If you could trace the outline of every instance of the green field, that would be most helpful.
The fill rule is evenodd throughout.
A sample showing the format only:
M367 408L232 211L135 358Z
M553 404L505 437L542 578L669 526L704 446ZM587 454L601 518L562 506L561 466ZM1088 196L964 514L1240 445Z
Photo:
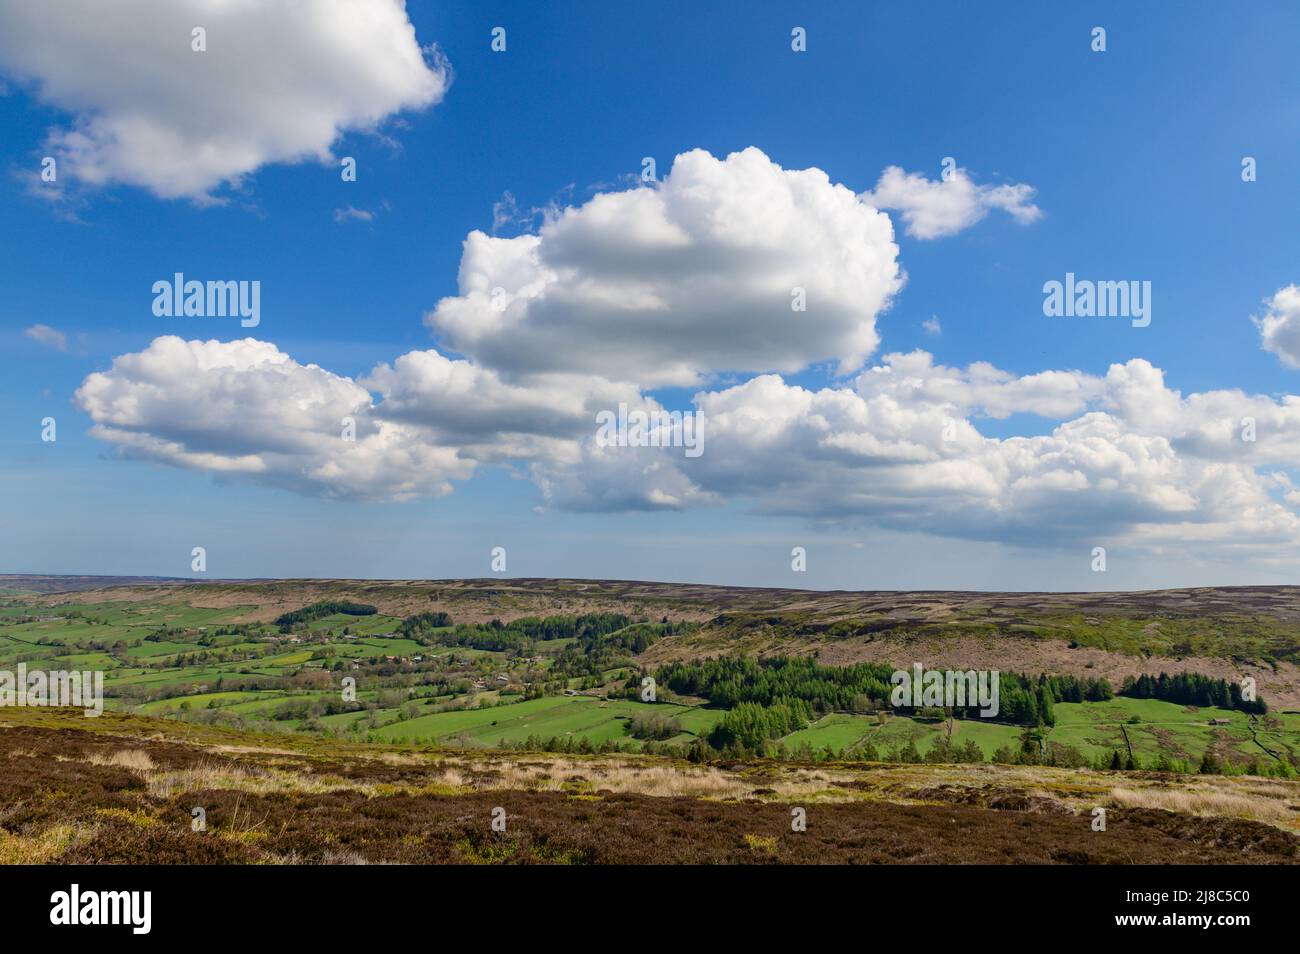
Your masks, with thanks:
M285 698L274 692L223 691L197 694L145 703L137 708L140 713L158 715L178 711L183 704L188 703L191 708L218 707L240 703L271 699L278 702Z
M1256 722L1254 737L1250 717L1240 712L1214 708L1194 709L1159 700L1118 698L1104 703L1058 703L1055 708L1056 725L1047 732L1047 742L1074 748L1089 759L1108 758L1114 751L1131 752L1144 764L1152 764L1162 753L1168 760L1188 762L1194 769L1208 748L1227 749L1245 758L1270 757L1270 752L1295 752L1300 739L1300 715L1290 714L1276 717L1282 724L1279 729L1265 730ZM854 748L870 743L882 756L913 743L923 757L946 730L946 723L891 716L881 726L875 716L831 714L780 740L788 749L797 750L806 745L815 751L825 749L852 754ZM978 720L955 720L951 741L958 745L973 739L988 759L1000 748L1020 749L1023 727ZM1210 726L1210 719L1228 719L1229 726Z
M552 696L496 707L436 713L378 729L375 734L383 741L429 740L470 745L491 746L503 741L509 743L523 742L531 736L542 738L561 736L584 738L593 743L629 738L627 725L636 714L662 715L671 718L685 717L695 711L689 707L666 704L650 704L624 700L607 701L585 696ZM694 720L694 725L704 726L709 719Z
M875 721L862 717L845 714L832 714L822 718L807 728L786 736L781 740L789 749L798 749L805 745L817 750L829 747L836 752L849 750L877 727Z
M28 597L0 607L0 667L23 661L30 667L104 670L107 708L266 731L332 733L360 740L486 747L535 741L643 746L631 733L632 720L641 715L666 717L668 741L686 747L706 737L726 712L720 707L662 701L653 705L625 698L627 678L638 670L636 661L626 656L603 657L591 667L549 675L555 665L582 648L575 636L536 640L525 650L500 651L449 644L452 638L474 642L449 626L415 632L419 639L393 636L403 621L397 616L335 614L281 631L274 623L242 623L257 606L242 604L223 609L145 602L50 604ZM1074 750L1094 764L1131 752L1141 767L1164 762L1196 769L1207 752L1234 765L1284 760L1300 763L1300 713L1276 713L1261 717L1220 709L1196 709L1163 701L1118 697L1105 702L1054 704L1055 724L1044 733L1050 751ZM821 712L805 727L775 741L787 752L850 758L874 751L881 759L915 750L923 758L947 732L956 747L973 741L987 760L1001 749L1019 753L1027 738L1025 727L979 720L931 721L903 716ZM345 702L341 690L346 676L355 676L355 697Z

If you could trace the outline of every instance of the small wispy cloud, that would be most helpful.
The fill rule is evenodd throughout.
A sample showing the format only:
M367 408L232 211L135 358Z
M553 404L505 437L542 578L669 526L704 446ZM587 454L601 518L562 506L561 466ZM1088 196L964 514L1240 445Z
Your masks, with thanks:
M493 204L492 213L492 234L496 235L501 229L517 221L520 217L517 200L511 191L503 192L502 198Z
M942 333L941 323L937 315L933 315L923 322L922 326L927 335L937 336Z
M375 217L375 213L364 209L359 209L351 205L341 208L336 208L333 215L335 223L341 224L352 221L372 222Z
M61 351L67 352L67 339L65 334L50 326L43 324L37 324L25 329L24 335L33 340Z
M544 223L560 216L572 200L575 189L573 182L560 189L544 206L522 207L511 190L503 192L501 199L494 203L492 209L492 235L499 235L506 230L517 232L531 232ZM622 188L632 188L640 181L634 178L628 182L624 182Z

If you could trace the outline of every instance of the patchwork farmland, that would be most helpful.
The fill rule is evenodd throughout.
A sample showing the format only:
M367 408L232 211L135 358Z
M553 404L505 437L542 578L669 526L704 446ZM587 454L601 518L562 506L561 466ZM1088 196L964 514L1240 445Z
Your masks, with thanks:
M64 709L0 708L0 738L35 738L89 748L126 765L149 738L226 752L241 738L255 751L310 752L332 765L374 765L398 756L431 767L456 759L462 773L508 773L531 759L595 759L574 778L636 766L641 781L624 791L654 796L662 781L716 766L741 766L762 801L783 798L797 777L807 798L841 800L858 785L825 784L836 773L889 769L905 787L869 787L875 800L922 805L955 798L977 806L1034 806L1046 799L1063 813L1082 809L1066 792L1098 785L1115 808L1236 819L1290 838L1300 835L1300 711L1270 702L1269 685L1285 701L1294 663L1293 618L1286 612L1258 615L1235 641L1227 619L1213 637L1227 657L1102 650L1119 659L1101 668L1088 653L1072 668L1058 663L1091 627L1126 632L1137 609L1128 596L1108 619L1092 608L1062 636L1045 634L1072 616L1070 606L1018 607L1014 627L1004 626L997 595L981 609L954 599L945 604L926 594L928 623L915 623L916 595L896 594L902 617L884 625L878 604L850 594L685 590L676 598L660 584L483 583L305 583L133 584L61 593L27 589L12 579L0 604L0 670L102 670L105 715L89 720ZM970 640L995 653L1002 637L1016 643L1018 669L1002 673L1002 712L988 719L961 707L891 705L887 657L895 666L936 665ZM0 851L36 853L64 844L39 824L0 823ZM144 812L159 810L149 793L173 790L155 755L146 756ZM1262 702L1250 702L1220 672L1262 673ZM1187 622L1155 613L1146 621L1150 639L1166 621L1186 633ZM316 782L299 774L283 778L292 791L316 792ZM1019 644L1036 628L1042 653L1028 658ZM954 770L986 783L953 790ZM711 797L671 781L672 797ZM593 798L604 789L583 785L559 790ZM435 781L451 798L477 789ZM1207 790L1210 779L1256 787ZM1113 685L1098 670L1136 673ZM1225 791L1271 794L1234 801ZM377 843L372 861L390 857Z

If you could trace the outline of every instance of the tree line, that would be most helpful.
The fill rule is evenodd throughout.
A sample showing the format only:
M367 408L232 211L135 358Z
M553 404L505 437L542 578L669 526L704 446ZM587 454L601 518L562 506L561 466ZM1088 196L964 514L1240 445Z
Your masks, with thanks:
M423 613L404 619L397 634L428 644L434 643L486 651L517 652L527 651L535 642L571 638L588 641L631 625L635 621L624 614L602 613L540 617L523 617L506 623L497 618L482 624L459 623L448 630L451 620L445 613Z
M378 611L375 606L347 601L321 601L281 615L275 621L283 633L289 631L294 625L311 622L331 615L340 614L359 616L375 615Z
M729 656L692 662L675 662L658 668L654 679L677 694L705 697L711 704L731 709L745 702L769 707L780 701L800 700L813 712L868 712L886 708L907 715L928 714L926 705L892 706L894 666L867 662L845 666L827 666L807 657L779 657L756 659L746 656ZM1064 675L1027 676L1012 672L999 673L999 710L991 720L1024 725L1054 725L1054 703L1062 702L1104 701L1114 696L1108 680ZM978 703L970 699L971 705L952 707L952 714L960 718L980 718Z
M1138 677L1126 677L1120 694L1131 697L1155 699L1200 707L1215 707L1238 710L1259 715L1266 714L1269 709L1261 697L1251 700L1244 699L1241 685L1224 680L1188 672L1171 675L1162 672L1156 677L1144 674Z
M799 699L809 704L814 712L868 712L887 707L902 714L919 714L926 706L891 706L893 666L873 662L831 667L808 657L777 657L760 659L739 655L663 665L654 674L655 681L680 695L701 696L714 705L731 709L743 702L771 706L777 699ZM1117 695L1108 679L1065 674L1032 676L1010 671L999 672L999 707L991 721L1030 726L1055 724L1055 703L1106 702ZM1164 674L1125 679L1120 695L1154 699L1202 707L1215 706L1258 714L1268 712L1263 700L1246 701L1238 684L1193 673L1184 673L1172 676ZM957 718L979 718L979 706L973 703L951 708Z

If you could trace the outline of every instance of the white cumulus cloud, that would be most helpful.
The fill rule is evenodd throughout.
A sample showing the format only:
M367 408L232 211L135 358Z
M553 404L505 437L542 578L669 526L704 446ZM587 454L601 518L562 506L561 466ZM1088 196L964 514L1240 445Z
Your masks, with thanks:
M333 142L346 130L372 130L396 111L425 108L441 100L451 76L437 51L422 49L401 0L289 0L263 3L210 0L69 0L29 3L0 2L0 71L33 87L39 99L72 115L70 123L51 128L42 147L59 160L59 173L91 186L121 183L143 187L162 197L210 201L213 191L269 163L330 159ZM192 29L206 30L206 52L191 48Z
M722 390L696 394L707 450L695 460L672 448L616 455L585 443L581 465L549 473L545 490L559 507L605 510L631 493L644 507L661 498L671 508L732 500L761 511L835 522L853 519L896 530L1052 547L1124 541L1135 547L1194 542L1265 552L1300 542L1299 495L1282 468L1300 466L1300 398L1277 401L1232 390L1184 396L1164 386L1162 373L1141 358L1112 366L1103 379L1072 370L1016 375L982 363L959 369L942 367L924 352L887 356L848 387L804 388L767 374ZM977 420L1018 413L1060 420L1049 432L997 438L983 435ZM1242 439L1241 420L1248 416L1257 423L1252 441Z
M441 300L425 320L449 347L505 374L565 371L635 381L642 386L693 385L718 372L796 371L816 362L835 361L843 373L857 369L879 344L874 321L903 284L890 220L817 169L785 170L753 147L720 159L698 149L678 156L669 175L659 185L597 195L585 204L552 214L537 233L502 239L476 230L467 237L460 266L458 295Z
M689 458L680 447L602 447L596 439L595 414L623 403L651 410L660 406L633 385L568 373L514 380L432 350L409 353L355 381L296 361L264 341L200 342L165 336L86 379L75 399L94 421L93 433L132 456L326 496L368 500L444 495L483 464L523 464L550 506L572 510L682 510L732 501L757 511L832 521L852 520L934 535L1041 545L1127 541L1138 548L1179 542L1272 552L1300 541L1299 494L1287 472L1300 465L1300 398L1275 399L1231 390L1184 395L1165 386L1162 372L1140 358L1112 366L1103 378L1067 370L1018 375L980 362L963 369L940 366L926 352L887 355L848 385L808 390L770 373L693 398L703 436L703 454ZM1059 422L1046 432L990 438L979 429L980 419L1029 414ZM356 419L356 442L339 437L343 417Z
M862 196L878 208L899 211L909 236L924 240L952 236L980 222L993 208L1005 211L1021 224L1030 224L1039 219L1043 212L1032 202L1036 189L1025 184L980 185L973 182L966 170L957 168L945 179L931 180L919 173L909 173L896 166L890 166L882 174L874 189Z
M232 341L186 341L172 335L156 338L144 351L116 357L110 370L89 375L75 394L76 404L92 418L94 436L117 445L125 456L144 458L232 478L239 477L329 498L398 499L449 494L452 480L470 477L475 465L452 448L439 445L413 427L376 417L370 394L356 382L313 365L301 365L272 344L252 339ZM355 423L355 441L344 440L344 419Z
M1292 284L1277 291L1267 303L1265 314L1253 318L1261 336L1261 345L1265 350L1277 355L1288 368L1300 368L1300 286Z

